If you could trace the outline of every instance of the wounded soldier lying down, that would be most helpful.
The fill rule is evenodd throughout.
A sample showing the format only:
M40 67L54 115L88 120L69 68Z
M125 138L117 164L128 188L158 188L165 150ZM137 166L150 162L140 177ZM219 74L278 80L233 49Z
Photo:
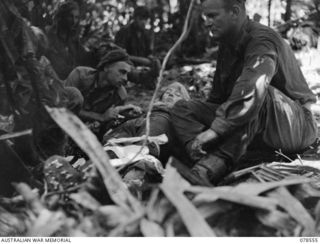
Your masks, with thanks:
M165 134L168 138L169 144L163 145L159 148L158 146L153 144L154 148L150 148L152 145L149 146L150 152L155 157L159 158L162 163L166 163L167 159L172 153L172 146L174 142L174 138L172 129L170 121L170 117L169 113L171 109L177 102L182 100L189 101L190 97L185 87L181 84L175 81L174 83L165 88L165 89L159 100L155 105L150 118L150 136L157 136ZM120 138L142 136L146 134L146 119L147 118L143 117L128 121L122 125L112 132L104 136L104 140L105 142L112 138Z

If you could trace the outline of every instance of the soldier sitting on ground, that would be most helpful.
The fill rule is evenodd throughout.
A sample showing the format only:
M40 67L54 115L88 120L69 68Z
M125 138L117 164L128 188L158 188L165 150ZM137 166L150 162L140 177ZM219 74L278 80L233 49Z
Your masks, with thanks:
M219 52L216 71L213 82L213 87L210 97L207 102L193 101L179 101L172 110L171 116L174 128L180 141L184 144L186 150L195 163L192 172L208 184L220 182L221 178L236 167L240 167L239 163L247 153L249 146L261 151L281 149L285 153L299 153L315 142L317 135L317 125L310 108L312 104L316 102L316 97L309 88L293 52L288 44L282 39L280 35L270 28L248 19L244 0L206 0L203 4L203 10L206 21L206 26L210 29L212 38L219 41Z

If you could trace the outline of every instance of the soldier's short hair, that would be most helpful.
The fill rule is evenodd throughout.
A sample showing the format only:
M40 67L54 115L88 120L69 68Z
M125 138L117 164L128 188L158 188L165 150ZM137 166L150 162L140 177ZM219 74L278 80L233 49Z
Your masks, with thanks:
M123 49L115 49L117 50L113 50L105 54L101 59L97 67L97 70L103 70L105 66L113 64L117 62L125 62L131 65L132 65L129 56L125 50Z
M229 9L231 9L234 5L238 5L243 9L245 9L245 6L246 0L223 0L224 3L226 8Z

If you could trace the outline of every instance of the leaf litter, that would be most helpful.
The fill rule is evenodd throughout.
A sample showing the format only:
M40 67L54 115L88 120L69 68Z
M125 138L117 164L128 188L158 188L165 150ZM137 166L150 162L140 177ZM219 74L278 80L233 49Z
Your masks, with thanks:
M249 173L240 182L214 187L203 187L193 186L181 176L178 170L169 163L166 168L162 182L136 187L141 194L139 201L135 193L129 189L116 168L112 167L109 159L103 148L91 132L74 116L65 110L48 108L49 112L53 118L75 141L88 155L93 166L87 179L74 185L72 191L68 191L71 185L66 185L56 192L53 188L47 192L40 192L23 183L14 185L20 195L12 199L6 198L0 199L1 209L0 234L12 236L154 236L162 237L167 236L204 236L208 237L223 236L319 236L320 202L320 191L316 184L319 176L319 170L314 167L313 174L305 175L306 165L291 163L280 163L264 164L259 167L253 167ZM58 166L65 163L58 158L52 158L53 165ZM50 204L50 200L55 195L55 204ZM253 175L259 175L260 181ZM50 197L42 197L51 193Z

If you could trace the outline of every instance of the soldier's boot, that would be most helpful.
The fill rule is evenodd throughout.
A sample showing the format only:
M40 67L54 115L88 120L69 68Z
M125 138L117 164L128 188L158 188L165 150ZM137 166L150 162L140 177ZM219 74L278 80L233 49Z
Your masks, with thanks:
M191 170L192 174L199 178L200 179L207 185L215 185L219 183L226 175L228 172L228 168L225 160L221 158L211 154L209 154L203 158L199 161L194 166Z

